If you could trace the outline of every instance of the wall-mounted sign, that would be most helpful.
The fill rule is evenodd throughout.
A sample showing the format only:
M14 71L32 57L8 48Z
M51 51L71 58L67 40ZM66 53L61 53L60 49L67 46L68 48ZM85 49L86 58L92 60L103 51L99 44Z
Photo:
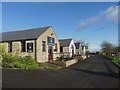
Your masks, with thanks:
M55 45L55 41L53 37L49 37L48 35L47 39L48 45Z

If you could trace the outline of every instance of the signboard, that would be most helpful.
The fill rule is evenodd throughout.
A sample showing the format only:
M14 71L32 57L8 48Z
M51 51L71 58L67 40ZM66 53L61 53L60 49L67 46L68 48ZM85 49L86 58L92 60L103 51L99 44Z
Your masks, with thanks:
M47 37L48 45L55 45L55 41L53 37Z

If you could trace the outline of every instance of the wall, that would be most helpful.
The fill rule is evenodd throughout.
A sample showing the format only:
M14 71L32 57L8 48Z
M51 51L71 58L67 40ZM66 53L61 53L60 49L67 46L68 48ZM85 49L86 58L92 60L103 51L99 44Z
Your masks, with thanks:
M71 40L71 42L69 46L70 58L72 55L72 49L71 48L73 44L74 50L74 54L76 54L76 48L73 40Z
M74 59L64 62L66 67L67 67L74 64L78 62L78 60L77 59Z
M19 41L13 41L12 44L12 52L9 52L13 55L24 56L30 56L34 58L35 58L35 40L27 40L26 43L26 52L21 52L21 42ZM31 43L29 42L33 42L33 52L29 52L31 53L27 52L27 43ZM5 47L6 52L8 52L8 43L6 42L2 43L0 43L0 45L4 45Z
M86 55L86 50L84 45L83 50L83 55Z
M52 28L50 28L46 31L37 39L36 44L37 50L36 48L37 52L36 50L37 54L36 57L37 55L37 61L40 62L48 62L48 46L47 42L48 44L47 40L47 36L49 36L55 38L55 43L57 43L57 52L54 51L55 47L54 45L53 48L53 54L54 52L53 56L54 60L56 57L59 57L60 49L59 42ZM42 50L42 41L46 41L46 50L44 53ZM53 35L50 34L54 33L53 34Z
M20 54L18 55L23 56L30 56L34 58L35 60L35 40L27 40L26 43L26 52L20 52ZM27 52L27 43L33 43L33 52Z
M65 56L69 56L70 55L69 51L69 47L63 47L63 53L61 53L61 57L62 55Z
M80 49L76 49L76 55L79 55L80 53Z
M76 55L82 55L83 51L82 50L81 43L79 46L79 49L76 49Z

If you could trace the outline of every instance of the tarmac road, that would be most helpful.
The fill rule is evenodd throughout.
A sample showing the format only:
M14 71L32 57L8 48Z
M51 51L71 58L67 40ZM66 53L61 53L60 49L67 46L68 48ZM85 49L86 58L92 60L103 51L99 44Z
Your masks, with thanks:
M118 73L118 69L111 61L99 56L92 56L92 57L85 59L87 60L80 61L77 63L71 66L70 67L55 71L49 71L31 70L24 71L22 70L13 70L3 69L2 71L3 77L3 81L2 87L5 88L118 88L119 86L119 82L118 77L116 73Z

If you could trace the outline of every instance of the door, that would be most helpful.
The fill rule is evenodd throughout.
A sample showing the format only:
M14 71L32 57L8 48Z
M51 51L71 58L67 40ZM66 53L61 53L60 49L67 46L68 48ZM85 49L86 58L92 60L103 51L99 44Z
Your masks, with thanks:
M48 59L49 61L53 60L53 50L52 46L48 46Z
M72 58L74 55L74 49L73 44L71 48L72 50Z

